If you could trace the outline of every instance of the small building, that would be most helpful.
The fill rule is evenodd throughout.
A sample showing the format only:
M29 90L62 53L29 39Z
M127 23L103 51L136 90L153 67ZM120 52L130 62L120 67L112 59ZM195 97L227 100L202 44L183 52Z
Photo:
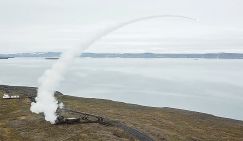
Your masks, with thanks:
M15 95L11 96L8 94L4 94L3 97L3 99L19 99L20 97L21 96Z

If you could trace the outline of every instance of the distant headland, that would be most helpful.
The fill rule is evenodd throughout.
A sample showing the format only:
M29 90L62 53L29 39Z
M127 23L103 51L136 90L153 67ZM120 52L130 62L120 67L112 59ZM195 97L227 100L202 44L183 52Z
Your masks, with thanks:
M243 53L82 53L81 52L80 57L95 58L191 58L198 59L196 58L215 59L243 59ZM25 53L5 54L0 54L0 59L4 59L22 57L41 57L47 59L57 59L60 57L61 53L62 52L34 52L32 53Z

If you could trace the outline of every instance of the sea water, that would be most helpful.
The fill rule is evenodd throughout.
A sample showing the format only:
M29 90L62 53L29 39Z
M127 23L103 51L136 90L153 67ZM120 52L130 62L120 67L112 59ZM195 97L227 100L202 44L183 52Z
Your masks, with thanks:
M108 99L130 103L156 107L170 107L190 110L213 114L219 116L243 120L243 60L229 59L164 59L122 58L77 58L70 68L58 90L67 95L83 97ZM49 69L56 60L49 60L42 58L14 58L10 59L0 59L0 84L10 85L33 86L38 86L37 80L48 67Z

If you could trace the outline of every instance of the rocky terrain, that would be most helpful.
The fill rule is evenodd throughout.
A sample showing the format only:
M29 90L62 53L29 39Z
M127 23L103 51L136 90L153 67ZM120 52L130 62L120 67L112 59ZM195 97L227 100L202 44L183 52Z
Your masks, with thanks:
M243 122L235 120L217 117L212 115L201 113L169 108L158 108L148 107L124 103L100 99L96 99L82 98L64 95L58 92L57 91L56 96L59 101L62 101L67 109L94 114L120 122L147 135L156 141L164 140L173 141L212 141L216 140L225 141L243 141ZM97 140L118 140L122 141L129 140L139 140L123 128L119 128L114 126L97 124L98 123L67 124L53 125L45 121L42 115L38 115L30 112L30 107L31 99L28 97L32 97L36 95L36 88L30 87L21 87L0 85L0 141L25 141L30 140L41 141L45 140L50 141L92 140L96 141ZM3 93L8 93L11 95L19 95L21 99L2 99Z

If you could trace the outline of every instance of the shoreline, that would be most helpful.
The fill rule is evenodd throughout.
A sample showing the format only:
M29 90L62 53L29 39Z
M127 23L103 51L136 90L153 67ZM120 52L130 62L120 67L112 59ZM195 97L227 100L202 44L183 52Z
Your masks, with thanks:
M0 97L6 92L13 95L19 95L21 99L0 99L0 131L4 133L0 135L0 140L52 140L57 141L67 138L71 140L136 140L134 139L143 140L145 138L153 140L179 140L183 141L194 140L203 140L207 141L212 140L220 140L224 141L233 140L237 141L243 139L243 121L239 121L225 118L217 117L212 115L184 110L165 107L163 108L157 108L125 103L123 102L116 102L111 100L88 98L77 97L65 95L57 91L55 95L59 102L60 101L64 103L64 113L60 114L66 118L80 118L80 116L89 113L90 118L98 116L109 120L104 120L108 125L103 125L96 122L90 123L60 124L54 125L49 123L44 120L43 115L30 112L31 97L36 96L36 87L14 86L0 85ZM1 131L2 129L10 131L8 132Z
M148 106L139 104L129 103L121 101L112 100L108 99L96 98L80 97L78 96L66 95L61 92L57 91L56 92L61 95L75 98L79 98L91 100L101 100L109 102L114 102L118 103L125 104L137 107L149 108L164 109L168 109L181 111L186 112L191 112L199 114L203 114L209 116L215 117L218 118L222 118L226 120L235 120L237 122L243 122L243 120L236 119L225 117L223 117L212 114L202 112L191 110L181 108L167 107L166 106L164 107ZM4 85L0 84L0 89L4 88L2 87L11 88L11 87L14 88L27 89L31 89L37 91L37 87L31 86L18 86Z

